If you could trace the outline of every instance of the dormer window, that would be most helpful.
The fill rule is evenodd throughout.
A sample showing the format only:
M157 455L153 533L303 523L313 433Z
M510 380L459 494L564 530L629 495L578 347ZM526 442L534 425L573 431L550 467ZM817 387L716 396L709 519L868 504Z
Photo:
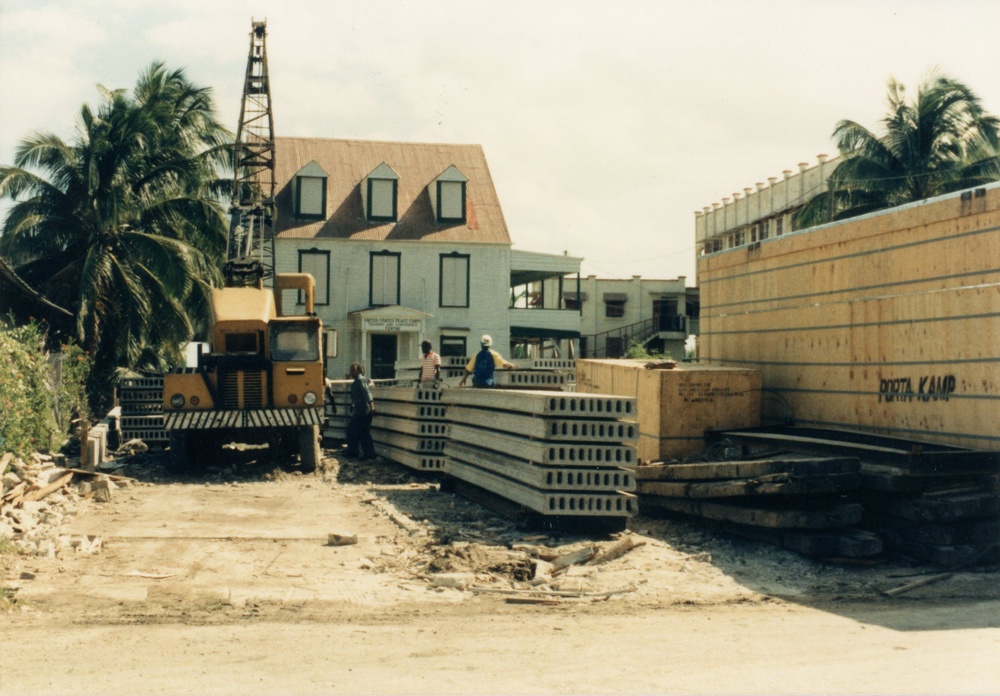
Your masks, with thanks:
M301 219L326 219L326 195L328 174L314 160L295 174L293 186L294 216Z
M397 220L398 181L399 177L384 161L364 179L361 188L365 211L367 220L374 222L393 222Z
M432 206L434 210L436 221L440 223L466 223L466 187L468 179L453 165L447 169L432 182L431 193Z

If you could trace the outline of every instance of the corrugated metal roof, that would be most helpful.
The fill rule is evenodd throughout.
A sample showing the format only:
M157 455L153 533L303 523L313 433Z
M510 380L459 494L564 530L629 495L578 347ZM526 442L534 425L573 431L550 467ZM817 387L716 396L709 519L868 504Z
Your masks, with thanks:
M276 139L275 163L277 218L274 232L281 238L313 238L371 240L424 240L440 242L477 242L510 244L510 238L482 147L477 145L432 144L284 137ZM360 188L361 182L383 162L399 175L397 200L398 218L397 222L369 222L365 217ZM323 220L298 220L293 215L292 181L297 172L313 160L329 174L327 185L327 218ZM428 187L452 165L466 177L466 223L439 223L435 220Z

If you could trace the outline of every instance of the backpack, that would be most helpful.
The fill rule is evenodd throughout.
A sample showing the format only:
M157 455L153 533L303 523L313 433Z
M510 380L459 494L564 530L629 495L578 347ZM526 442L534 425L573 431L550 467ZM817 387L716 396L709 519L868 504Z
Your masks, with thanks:
M489 386L493 386L495 367L494 358L490 349L485 348L477 354L474 365L474 369L472 379L474 385Z

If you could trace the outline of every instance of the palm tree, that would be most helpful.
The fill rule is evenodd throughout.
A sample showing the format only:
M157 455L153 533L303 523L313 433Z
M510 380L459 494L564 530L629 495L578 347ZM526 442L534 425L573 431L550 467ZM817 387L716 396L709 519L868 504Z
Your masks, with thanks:
M1000 179L1000 120L986 113L975 93L963 83L945 76L933 75L918 88L916 98L912 103L907 103L905 86L891 79L888 86L889 111L882 121L886 133L880 137L855 121L841 120L833 133L843 159L830 176L827 191L814 197L797 213L796 224L801 227L842 219L979 185Z
M141 370L160 370L178 360L181 345L206 326L208 289L219 280L219 268L226 245L227 224L220 197L219 170L229 164L232 137L215 119L209 90L191 85L180 70L170 72L156 62L141 75L132 93L102 89L103 100L95 114L87 104L80 111L78 135L70 144L51 134L31 134L18 145L13 166L0 167L0 195L15 200L0 234L0 252L18 266L19 275L53 301L75 312L77 338L94 359L94 372L104 393L120 374Z

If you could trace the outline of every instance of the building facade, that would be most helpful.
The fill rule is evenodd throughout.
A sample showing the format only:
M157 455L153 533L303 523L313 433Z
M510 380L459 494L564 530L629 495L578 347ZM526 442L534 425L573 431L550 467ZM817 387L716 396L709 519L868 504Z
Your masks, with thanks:
M417 360L421 341L429 339L441 355L464 356L477 351L481 334L490 334L501 351L511 344L512 244L482 148L477 145L450 145L307 138L277 138L275 147L276 207L276 272L309 272L316 280L316 309L326 328L336 332L337 354L328 361L327 373L330 378L343 377L352 361L362 363L372 378L393 378L396 362ZM282 299L287 312L302 299L288 292ZM546 273L561 274L567 269L565 261ZM566 330L579 331L573 323Z
M633 344L682 360L686 354L686 345L689 337L698 333L699 289L686 287L686 276L673 279L644 279L637 275L627 279L602 279L591 275L580 279L578 289L574 278L564 278L560 294L566 306L580 312L580 336L577 355L583 358L616 358L624 356Z
M817 155L818 164L811 168L807 162L799 163L797 174L790 170L784 170L782 177L769 177L767 184L759 182L738 192L695 213L695 238L701 253L708 254L757 243L795 231L795 213L816 195L828 190L828 179L839 163L839 158L828 159L827 155Z

